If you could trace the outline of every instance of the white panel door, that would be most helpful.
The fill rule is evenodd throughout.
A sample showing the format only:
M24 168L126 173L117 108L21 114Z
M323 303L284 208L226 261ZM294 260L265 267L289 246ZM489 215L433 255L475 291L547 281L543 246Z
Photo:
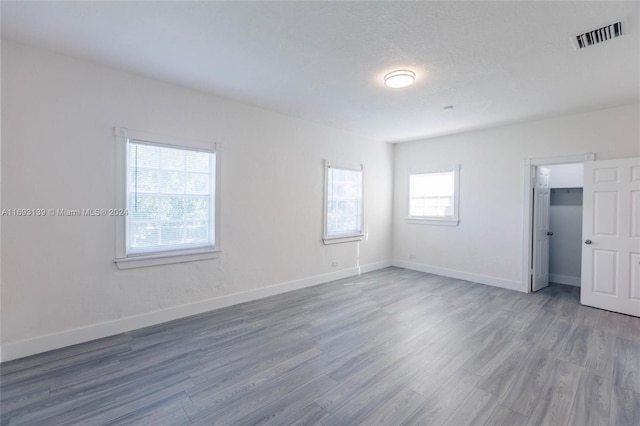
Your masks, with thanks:
M586 162L584 167L583 234L581 298L581 304L640 317L640 158Z
M549 238L551 234L550 229L550 171L548 168L537 166L536 171L534 190L533 247L532 272L532 291L537 291L549 285Z

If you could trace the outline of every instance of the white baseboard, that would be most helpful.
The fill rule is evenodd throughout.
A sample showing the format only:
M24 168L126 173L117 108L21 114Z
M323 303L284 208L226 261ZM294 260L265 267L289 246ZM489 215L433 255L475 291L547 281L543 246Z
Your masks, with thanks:
M287 292L353 276L391 266L391 261L383 261L356 267L352 267L329 273L304 278L247 291L219 297L157 311L64 331L5 344L0 349L0 360L4 362L56 349L106 337L202 313Z
M400 260L392 260L392 266L395 266L438 275L469 281L522 292L527 292L520 281L512 281L499 278L475 274L462 271L438 267L430 265Z
M553 274L549 273L549 280L550 282L580 287L581 285L581 278L579 277L569 276L557 274Z

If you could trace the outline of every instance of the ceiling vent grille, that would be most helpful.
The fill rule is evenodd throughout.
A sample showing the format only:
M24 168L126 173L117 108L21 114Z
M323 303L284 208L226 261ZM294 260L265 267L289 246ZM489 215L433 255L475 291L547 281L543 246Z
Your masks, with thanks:
M623 29L624 21L618 21L604 26L572 37L572 42L576 50L577 50L619 37L624 34Z

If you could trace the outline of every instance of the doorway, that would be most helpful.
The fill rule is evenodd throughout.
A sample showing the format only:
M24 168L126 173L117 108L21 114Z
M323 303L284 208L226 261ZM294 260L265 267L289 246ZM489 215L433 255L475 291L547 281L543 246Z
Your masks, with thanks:
M575 286L581 285L582 226L582 193L584 173L584 162L595 160L594 153L576 156L529 160L525 161L525 190L524 209L525 214L523 274L524 291L534 292L546 287L551 282Z
M525 161L524 174L524 228L523 289L528 293L544 287L545 281L549 276L549 265L540 261L546 259L544 251L552 232L546 220L541 220L541 200L550 200L550 185L539 184L549 180L549 165L582 163L584 167L582 218L582 247L577 251L581 253L580 304L611 311L640 317L640 213L640 157L635 157L595 161L595 154L573 157Z
M581 266L582 202L582 193L584 169L583 163L571 163L567 164L549 164L535 166L532 199L533 226L531 231L532 267L531 291L535 292L548 287L550 282L576 286L580 286Z
M549 224L551 235L549 239L549 282L580 287L581 281L582 238L583 200L583 185L584 163L571 163L573 164L550 165L546 167L550 170L550 206L549 211L550 215Z

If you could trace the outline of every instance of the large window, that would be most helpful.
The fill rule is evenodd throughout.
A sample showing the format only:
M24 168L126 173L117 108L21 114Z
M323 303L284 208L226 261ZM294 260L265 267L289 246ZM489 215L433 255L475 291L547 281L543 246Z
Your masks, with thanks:
M459 165L449 168L434 170L413 170L409 172L409 190L408 221L415 223L437 224L444 225L457 225L459 221L458 207Z
M324 239L325 243L329 243L358 240L363 237L363 165L350 165L326 161L325 214Z
M126 213L123 217L124 237L120 239L116 262L153 260L152 264L208 258L207 253L216 253L218 244L216 211L217 156L214 145L201 144L197 146L181 143L167 143L156 138L117 129L121 131L120 144L124 144L124 193L122 198ZM138 266L148 266L148 261Z

